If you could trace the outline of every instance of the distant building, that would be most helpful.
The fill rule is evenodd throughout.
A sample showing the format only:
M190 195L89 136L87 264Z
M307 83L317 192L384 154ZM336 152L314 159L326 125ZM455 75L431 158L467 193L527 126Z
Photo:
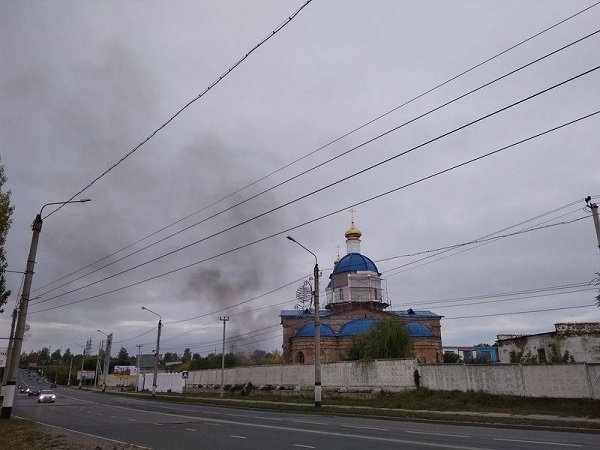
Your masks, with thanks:
M334 262L335 266L326 289L326 301L325 310L320 310L321 361L325 363L341 361L347 358L354 337L368 332L379 320L391 317L402 317L404 324L413 339L413 356L423 363L442 363L441 316L429 311L418 311L411 309L400 311L384 311L389 305L384 300L381 275L372 260L360 253L360 238L362 234L355 226L353 219L351 225L345 234L348 254ZM314 312L308 309L284 310L280 313L283 329L283 357L285 363L314 363Z
M481 345L464 347L443 347L444 355L452 354L450 355L456 355L455 358L446 358L449 359L456 359L456 362L463 362L467 364L478 362L499 362L499 355L497 346Z
M567 362L600 362L600 323L594 322L592 323L555 323L555 331L551 332L528 335L514 335L502 334L497 336L497 342L500 362L507 363L511 362L511 355L522 355L523 360L532 359L540 363L563 360Z

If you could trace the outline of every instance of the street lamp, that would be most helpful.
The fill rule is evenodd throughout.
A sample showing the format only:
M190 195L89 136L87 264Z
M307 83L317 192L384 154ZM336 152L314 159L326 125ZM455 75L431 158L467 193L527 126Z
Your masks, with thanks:
M314 299L314 307L315 311L314 316L314 327L315 359L314 363L315 373L315 385L314 389L315 401L315 408L321 408L321 392L322 388L321 383L321 368L320 345L320 338L319 297L319 272L317 256L310 250L290 236L286 238L295 243L314 256L315 260L314 273L314 280L315 284L313 293Z
M159 352L160 340L162 324L161 320L161 316L155 312L143 306L140 308L149 312L159 317L158 325L157 338L155 357L155 362L153 378L152 393L152 397L154 398L156 394L157 382L158 367L159 359Z
M11 354L5 391L1 410L0 411L0 419L6 419L11 417L12 408L14 401L21 349L24 335L29 298L34 270L37 248L43 221L42 214L44 207L52 205L63 205L69 203L81 203L90 201L90 199L83 199L60 202L55 202L44 204L35 218L32 227L32 237L27 262L20 303L19 312Z
M111 350L113 335L112 333L107 334L102 331L98 329L97 331L102 334L106 336L107 340L106 341L106 345L104 354L103 377L103 382L102 391L104 392L106 388L106 382L107 376L109 369Z

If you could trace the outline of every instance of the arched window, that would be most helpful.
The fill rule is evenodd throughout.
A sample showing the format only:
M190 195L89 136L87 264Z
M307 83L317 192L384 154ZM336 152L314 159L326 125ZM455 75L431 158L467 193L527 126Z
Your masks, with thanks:
M341 287L339 290L339 297L340 301L343 301L344 297L343 293L343 289Z
M296 363L304 364L305 362L305 358L304 353L300 351L300 352L297 353L296 358Z

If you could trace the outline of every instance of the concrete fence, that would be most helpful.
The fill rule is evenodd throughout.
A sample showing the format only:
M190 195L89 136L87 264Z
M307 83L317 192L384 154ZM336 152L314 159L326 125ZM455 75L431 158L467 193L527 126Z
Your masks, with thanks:
M378 390L397 391L415 388L415 371L418 371L421 386L437 390L482 391L494 394L501 394L540 397L600 399L600 363L584 363L544 365L495 364L491 365L439 364L420 365L414 360L399 360L378 360L371 363L341 362L322 365L322 383L324 391L357 391ZM250 382L257 387L269 385L273 387L281 386L287 389L311 390L314 386L314 366L303 364L247 366L224 369L224 385L238 385ZM185 385L191 388L221 385L221 369L211 369L199 371L190 371L188 380L183 380L181 373L169 374L158 374L157 392L182 392ZM135 386L136 378L132 377L125 383L122 377L107 376L108 389L117 389L124 384ZM139 376L139 390L152 389L152 373Z

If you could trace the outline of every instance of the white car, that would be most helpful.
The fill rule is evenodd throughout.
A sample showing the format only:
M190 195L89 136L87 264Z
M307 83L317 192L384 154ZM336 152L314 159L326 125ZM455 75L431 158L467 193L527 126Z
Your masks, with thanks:
M55 402L56 396L53 390L42 390L38 397L38 403L49 402Z

